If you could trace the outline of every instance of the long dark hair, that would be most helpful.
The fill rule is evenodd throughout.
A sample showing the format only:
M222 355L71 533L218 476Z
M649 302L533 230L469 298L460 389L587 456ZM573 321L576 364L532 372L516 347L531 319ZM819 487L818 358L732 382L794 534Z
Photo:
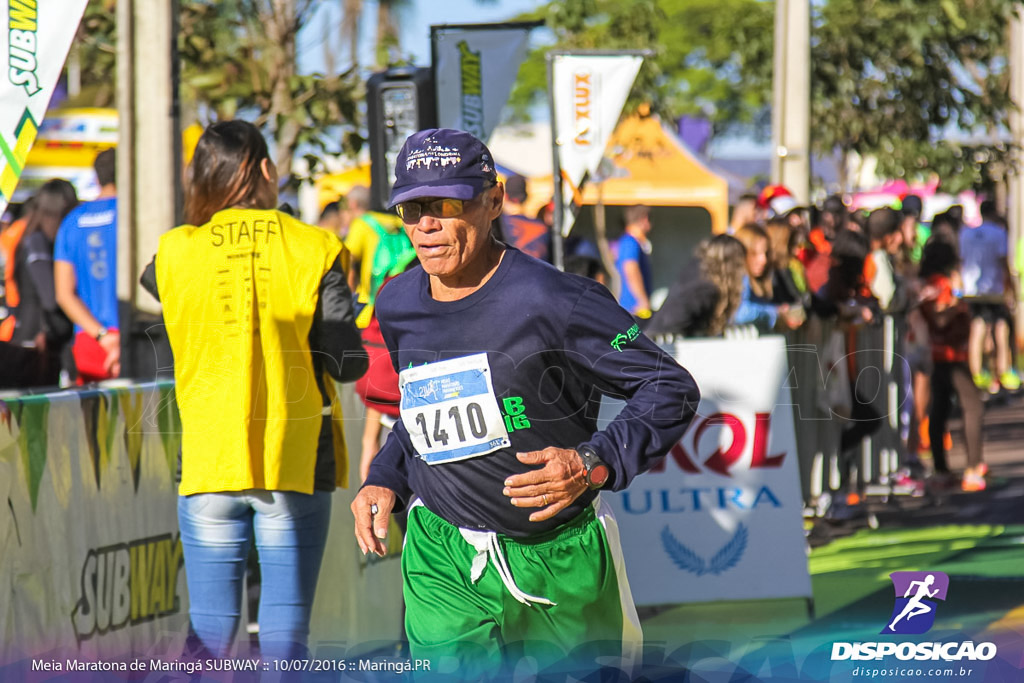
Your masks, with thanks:
M32 200L32 205L26 216L27 221L22 240L37 231L42 231L52 243L64 217L78 204L77 194L72 184L65 179L52 179L42 185Z
M918 276L923 280L937 274L948 276L959 266L959 259L957 246L948 238L940 234L929 238L923 248Z
M848 228L839 231L834 238L830 255L830 266L825 290L830 301L837 302L856 297L864 285L864 263L871 250L866 237L861 233Z
M198 143L190 166L185 199L185 217L190 224L199 225L206 224L216 212L229 207L272 209L277 203L277 187L263 176L260 163L269 157L266 141L255 126L245 121L234 120L212 124L205 130Z

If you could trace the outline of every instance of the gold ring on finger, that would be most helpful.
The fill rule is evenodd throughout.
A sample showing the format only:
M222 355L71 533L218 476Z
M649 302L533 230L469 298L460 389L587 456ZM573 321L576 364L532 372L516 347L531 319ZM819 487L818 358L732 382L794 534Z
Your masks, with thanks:
M544 506L547 506L548 504L548 498L546 494L542 494L542 498Z

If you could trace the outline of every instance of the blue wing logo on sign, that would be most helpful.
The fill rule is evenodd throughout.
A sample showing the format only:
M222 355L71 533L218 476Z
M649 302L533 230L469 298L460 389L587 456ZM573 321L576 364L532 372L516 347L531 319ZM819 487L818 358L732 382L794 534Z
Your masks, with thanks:
M677 539L666 524L661 534L661 538L665 551L676 565L681 569L699 576L707 574L719 575L736 566L742 557L746 549L748 538L748 530L743 524L739 524L733 537L707 562L699 555Z

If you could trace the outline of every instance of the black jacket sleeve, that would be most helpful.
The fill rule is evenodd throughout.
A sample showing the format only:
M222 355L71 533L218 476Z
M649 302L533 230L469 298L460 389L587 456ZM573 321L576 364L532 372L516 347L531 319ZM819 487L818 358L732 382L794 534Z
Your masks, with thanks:
M56 299L53 269L52 246L41 233L35 232L26 240L24 265L37 295L48 339L52 343L62 345L73 338L73 325L57 304Z
M645 331L648 335L663 334L673 334L693 337L706 335L720 295L716 286L710 282L697 278L678 288L673 287L659 310L654 316Z
M353 296L347 284L347 278L339 257L321 281L318 293L318 300L313 324L309 338L311 349L322 358L324 369L338 382L353 382L364 375L369 365L368 355L362 344L360 330L356 327Z
M387 488L395 492L397 498L393 512L402 512L415 496L409 484L408 461L406 456L415 452L401 418L395 423L390 434L374 459L367 478L361 487L376 486Z
M140 278L140 283L146 291L150 293L157 301L161 301L158 290L155 266L155 256L146 267L143 272Z
M565 349L573 370L582 380L606 396L625 399L625 407L609 424L581 446L590 446L609 466L612 472L607 487L615 492L625 489L633 478L649 469L680 440L695 416L700 399L700 391L693 377L670 355L641 333L630 315L618 305L605 288L595 285L584 293L568 316Z

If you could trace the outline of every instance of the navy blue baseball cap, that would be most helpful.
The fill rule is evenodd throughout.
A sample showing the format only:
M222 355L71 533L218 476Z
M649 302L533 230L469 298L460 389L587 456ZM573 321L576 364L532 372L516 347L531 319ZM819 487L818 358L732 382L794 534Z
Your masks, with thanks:
M497 181L495 166L492 156L484 143L468 132L451 129L427 129L413 134L405 142L397 157L395 170L396 179L391 191L389 208L402 202L423 197L432 197L470 200Z

